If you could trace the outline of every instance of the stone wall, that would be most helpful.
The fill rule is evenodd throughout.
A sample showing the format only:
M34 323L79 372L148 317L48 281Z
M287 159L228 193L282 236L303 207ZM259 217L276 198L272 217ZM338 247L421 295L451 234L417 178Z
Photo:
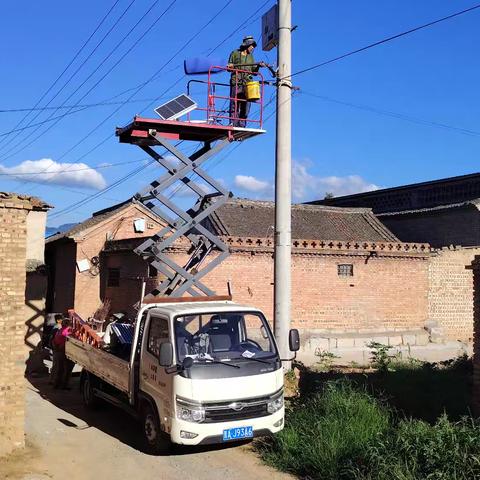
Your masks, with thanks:
M15 448L23 446L24 442L24 412L25 408L24 391L25 349L24 341L25 327L25 305L24 300L26 280L26 218L31 205L28 201L12 196L12 198L0 198L0 355L0 456L5 455Z
M476 255L480 255L480 248L444 248L433 253L430 260L429 283L429 309L428 318L440 327L445 338L470 343L473 337L473 272L470 266Z

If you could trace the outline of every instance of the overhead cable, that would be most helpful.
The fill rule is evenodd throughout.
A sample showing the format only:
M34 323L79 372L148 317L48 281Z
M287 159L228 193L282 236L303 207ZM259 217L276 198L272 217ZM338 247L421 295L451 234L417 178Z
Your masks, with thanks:
M116 0L113 4L108 11L100 21L94 30L73 57L67 65L54 81L42 95L29 112L34 111L39 105L42 101L50 92L78 57L109 16L119 2L121 0ZM30 113L28 113L13 127L13 131L20 126L28 117Z
M289 78L308 72L321 67L335 62L356 54L400 38L437 24L476 10L480 8L480 4L473 5L474 6L427 23L410 29L408 30L383 39L365 46L325 61L298 71L292 74L288 77L284 77L281 79Z

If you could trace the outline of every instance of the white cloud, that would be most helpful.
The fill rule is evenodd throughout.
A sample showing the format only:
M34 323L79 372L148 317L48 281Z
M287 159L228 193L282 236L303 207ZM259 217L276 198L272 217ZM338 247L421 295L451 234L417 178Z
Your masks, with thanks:
M257 179L253 176L241 175L236 175L234 181L236 187L249 192L259 193L263 193L267 191L271 188L271 184L269 182Z
M312 200L323 199L327 192L331 193L335 196L339 196L375 190L379 188L377 185L368 182L358 175L349 175L341 177L337 176L317 176L313 175L308 171L311 164L309 161L293 161L292 166L292 198L297 202ZM254 197L268 198L272 198L274 190L273 182L260 180L253 176L241 175L236 175L234 181L235 186L244 191L255 194Z
M14 167L5 167L0 164L0 173L11 174L12 178L40 183L95 189L99 190L105 188L107 184L103 176L97 171L82 163L58 163L51 159L46 158L38 160L27 160Z
M349 175L341 177L337 176L316 176L309 173L308 169L310 165L309 161L303 162L294 161L292 168L292 193L293 197L296 201L300 201L322 199L327 192L331 193L335 196L339 196L376 190L381 187L367 181L358 175Z

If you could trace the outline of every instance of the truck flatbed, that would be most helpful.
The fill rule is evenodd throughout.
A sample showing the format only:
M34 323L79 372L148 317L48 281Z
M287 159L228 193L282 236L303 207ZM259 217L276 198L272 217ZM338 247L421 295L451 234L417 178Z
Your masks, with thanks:
M108 352L76 339L69 337L66 346L66 354L68 358L96 376L100 378L109 384L112 385L122 392L128 394L129 388L129 365L128 361L122 359Z

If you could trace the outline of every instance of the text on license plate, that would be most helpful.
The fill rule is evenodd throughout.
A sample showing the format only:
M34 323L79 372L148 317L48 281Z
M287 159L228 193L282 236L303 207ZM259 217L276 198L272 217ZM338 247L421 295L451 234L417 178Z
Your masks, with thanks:
M227 429L223 430L223 441L234 440L246 438L253 438L253 426L247 426L245 427L239 427Z

